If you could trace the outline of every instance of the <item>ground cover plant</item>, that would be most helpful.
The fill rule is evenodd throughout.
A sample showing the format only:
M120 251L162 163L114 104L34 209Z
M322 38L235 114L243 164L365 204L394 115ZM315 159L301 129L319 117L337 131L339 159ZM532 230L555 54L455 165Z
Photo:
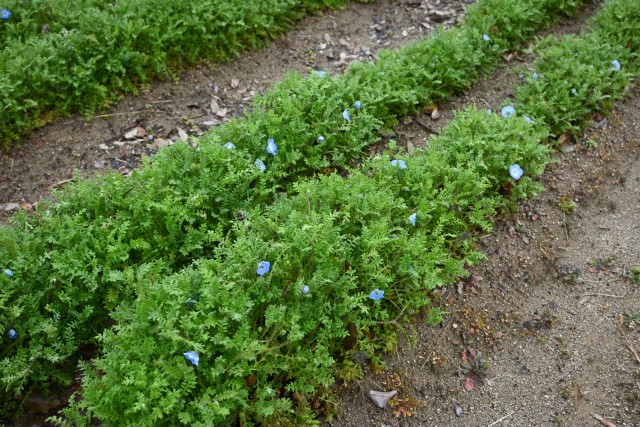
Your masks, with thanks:
M121 228L114 228L109 231L109 241L104 253L108 252L108 258L112 264L117 266L108 273L109 278L108 283L116 284L108 290L109 294L109 298L105 299L106 303L101 300L104 294L99 295L96 299L89 301L96 303L96 306L88 305L90 310L94 307L100 307L102 308L100 304L106 304L104 308L109 309L113 308L116 302L129 296L128 293L140 294L140 289L146 289L145 283L155 283L161 281L160 277L179 266L184 265L190 262L190 260L199 256L194 256L194 250L199 251L204 255L211 255L227 247L218 243L220 242L224 243L230 239L226 233L219 232L215 229L211 230L206 230L205 234L197 235L203 231L199 224L188 215L178 209L174 210L169 210L169 206L175 205L192 203L196 211L203 208L208 203L202 203L202 199L207 197L206 190L198 191L198 187L205 182L213 182L205 179L199 182L196 178L192 182L191 179L199 173L197 163L193 167L189 167L189 162L193 161L197 161L198 155L188 156L184 165L178 165L172 172L172 180L167 183L172 184L178 183L182 180L175 177L179 176L183 176L189 188L193 192L178 193L174 188L170 188L166 198L163 202L152 205L152 209L157 209L157 211L167 213L167 218L164 224L167 228L177 223L176 229L172 231L175 234L167 236L167 234L159 233L157 241L161 248L156 255L164 255L158 259L154 259L154 256L150 256L151 247L155 245L147 243L146 238L140 238L135 240L135 250L131 252L127 245L128 243L124 232L129 226L137 227L135 219L144 217L144 212L146 208L142 203L135 208L135 216L121 224ZM55 289L57 283L69 282L74 280L81 281L92 281L101 285L105 283L103 281L104 272L100 270L101 266L96 266L93 272L85 273L81 267L87 263L95 262L95 255L95 251L101 250L97 238L90 236L94 233L99 234L99 230L110 230L109 215L103 215L99 211L97 214L90 209L86 209L78 213L77 217L73 220L66 222L61 221L58 225L52 226L52 228L60 227L59 232L48 237L48 245L43 245L39 250L46 252L60 239L68 239L62 242L90 242L90 245L83 244L79 246L88 246L91 248L83 254L84 259L75 254L70 253L63 257L58 254L53 254L52 257L60 257L56 259L56 271L54 277L50 277L49 281ZM224 140L220 140L218 144L211 144L217 148L205 147L206 143L201 145L201 153L209 149L214 153L222 153L227 163L228 170L221 172L214 168L216 162L213 162L209 165L205 165L204 170L212 174L209 178L219 179L226 176L226 171L236 171L243 172L244 170L249 171L254 174L253 179L264 176L253 162L254 157L248 156L238 156L239 153L243 154L241 143L236 143L241 148L236 148L236 151L230 151L234 149L225 148L226 152L220 148ZM283 154L283 145L280 143L279 149L265 141L261 143L255 142L259 150L266 153L261 160L268 165L265 172L276 168L269 164L267 159L280 160L278 156ZM91 194L92 199L98 202L98 208L108 203L105 196L109 194L109 191L97 186L89 184L86 190L87 200ZM180 227L180 222L175 220L176 214L180 214L184 215L184 221L190 225L186 227L189 232L188 237L184 242L180 242L181 248L180 252L171 249L176 247L176 240L183 228ZM80 298L88 298L81 292L63 294L64 303L74 303L75 297ZM129 196L132 191L130 186L123 185L122 181L115 179L116 185L120 185L120 193L125 195L120 196L120 200L125 199L128 191ZM368 107L366 102L361 102L360 105L361 110L356 109L354 101L354 106L349 116L352 121L356 117L354 111L365 111ZM228 223L239 216L235 209L229 208L225 218ZM250 219L256 216L251 205L244 206L244 213L240 213ZM63 205L58 207L52 207L53 216L56 216L55 209L64 212L66 208L70 210L74 209L72 202L65 206ZM396 170L406 170L402 168L403 164L406 166L411 163L402 159L394 159L396 162ZM69 229L77 228L77 224L82 224L86 225L86 229L82 229L74 233L69 233ZM268 198L273 198L277 192L272 190L264 192ZM203 235L210 240L207 242L210 246L202 248ZM194 151L185 146L181 148L185 155ZM144 259L142 268L132 268L132 266ZM270 414L248 414L257 418L268 416ZM176 258L165 261L162 257L169 254ZM274 409L282 408L283 402L276 402L272 405L281 405ZM86 319L92 318L90 313L83 313ZM47 261L41 261L40 263L36 262L34 266L41 264L47 264ZM341 119L346 123L351 123L342 115ZM414 220L419 224L420 216L416 216ZM96 330L100 329L100 322L96 322ZM412 219L411 215L405 220L411 223ZM133 283L131 288L127 289L125 285ZM48 220L44 214L42 219L45 223ZM235 234L232 234L231 240L237 239ZM269 316L278 317L277 312ZM189 228L191 224L197 224L193 228ZM503 170L501 175L506 176L506 172ZM241 165L241 167L237 167L234 161ZM107 291L104 289L100 289L100 293ZM195 292L192 298L196 298L197 292ZM115 224L118 217L115 217L113 223ZM27 234L32 233L31 229L25 233ZM279 139L275 139L273 143L279 142ZM304 205L305 198L300 199ZM155 215L153 214L148 217L152 219ZM89 331L90 334L95 334L95 331ZM46 308L51 310L52 306L50 305ZM46 231L42 236L49 235ZM65 230L65 224L70 227ZM162 187L165 183L162 183L158 186ZM80 276L81 272L87 276ZM142 283L139 288L137 282ZM386 302L384 297L380 301ZM118 203L118 198L113 203ZM46 272L42 277L47 277ZM346 129L342 132L346 132L350 129ZM276 152L275 156L270 152ZM246 191L253 193L251 189ZM46 352L46 348L40 350ZM401 160L405 161L405 163L400 163ZM167 254L161 253L166 250ZM330 138L331 133L327 133ZM123 310L125 306L120 306ZM526 164L523 168L527 169ZM293 192L292 187L289 191ZM281 283L284 279L280 278ZM181 166L187 166L185 169ZM126 319L126 316L120 319ZM205 214L203 217L208 218ZM198 301L193 304L197 305ZM47 325L51 328L51 324ZM269 408L269 404L265 407ZM189 299L185 302L188 303Z
M243 1L164 1L160 8L157 1L133 0L109 2L102 0L86 0L79 3L66 0L47 1L9 1L3 3L0 18L0 89L4 96L0 99L0 148L6 148L14 140L57 115L78 112L89 115L158 76L169 77L186 65L206 60L218 61L227 59L250 47L261 46L287 29L304 15L325 8L342 8L347 2L343 0L277 0L266 2L257 0Z

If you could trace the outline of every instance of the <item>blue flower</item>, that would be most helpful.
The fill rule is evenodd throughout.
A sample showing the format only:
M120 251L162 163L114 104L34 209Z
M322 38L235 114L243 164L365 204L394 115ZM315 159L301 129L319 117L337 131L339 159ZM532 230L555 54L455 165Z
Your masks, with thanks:
M308 294L309 290L309 286L305 285L302 290L302 294L303 296Z
M322 70L316 72L316 75L320 77L324 77L326 76L326 72Z
M411 223L412 223L413 227L414 226L416 225L416 221L417 215L418 214L414 213L412 214L411 214L409 218Z
M0 10L0 18L3 19L9 19L12 14L9 10L5 9L1 9L3 10Z
M506 106L502 108L502 112L501 113L503 118L508 118L512 117L515 113L515 108L512 106Z
M9 269L5 269L4 272L8 277L13 277L14 275L14 273Z
M324 142L325 140L326 139L322 136L319 136L317 139L318 142Z
M355 102L355 106L356 110L360 110L361 106L361 102L359 100Z
M384 291L382 290L375 289L369 294L369 298L373 300L379 300L383 298L384 296Z
M536 80L540 77L539 76L535 71L533 74L533 79Z
M261 171L265 171L266 170L266 166L265 165L261 159L257 159L255 162L255 164Z
M12 339L16 339L18 336L17 332L13 329L10 329L8 332L9 337Z
M509 171L510 175L513 179L518 180L522 177L523 173L523 171L521 167L517 164L514 164L509 167Z
M270 262L266 261L261 261L258 266L257 270L257 274L261 276L262 276L268 272L269 272L270 268Z
M198 366L199 362L199 357L198 353L194 351L192 351L184 353L185 358L194 365L197 366Z
M236 148L234 144L231 142L226 142L228 143L224 144L224 148L229 149L234 149Z
M491 108L488 108L487 111L488 114L492 114L493 113Z
M401 169L406 169L407 167L405 162L403 161L405 160L397 160L395 159L391 161L391 165L394 167L398 167Z
M275 156L277 152L277 146L275 143L273 138L268 138L267 152L272 155Z
M351 121L350 116L348 110L344 110L343 114L342 114L344 119L348 122L350 122Z
M531 124L535 124L535 121L531 119L527 116L524 116L524 120Z
M483 34L483 38L485 41L489 41L490 39L490 38L487 34Z
M614 60L610 63L612 64L612 69L615 71L619 71L621 67L621 66L618 60Z
M200 296L200 292L198 292L194 295L190 296L186 304L188 307L192 307L194 306L196 302L198 302Z
M404 187L404 190L408 192L410 192L411 191L409 187Z

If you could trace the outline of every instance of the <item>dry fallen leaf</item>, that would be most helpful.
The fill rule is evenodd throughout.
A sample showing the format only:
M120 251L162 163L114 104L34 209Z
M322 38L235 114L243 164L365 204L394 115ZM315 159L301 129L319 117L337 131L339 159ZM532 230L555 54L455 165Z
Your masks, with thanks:
M414 153L415 148L413 143L409 141L407 143L407 150L408 154L412 156Z
M431 105L426 106L423 110L424 111L429 114L430 114L435 110L437 109L437 105L433 104Z
M216 113L216 116L221 117L225 117L227 113L227 109L225 108L221 109Z
M179 127L177 127L178 134L180 139L185 141L188 139L188 135L184 130Z
M215 99L212 99L210 105L211 112L212 114L216 114L220 109L219 105L218 104Z
M232 79L231 81L231 85L234 89L238 87L239 83L239 80L237 79Z
M438 119L440 117L440 113L438 109L439 108L435 108L431 113L431 118L434 120Z
M470 392L473 390L474 386L474 382L473 378L469 377L468 376L466 380L464 386L467 391Z

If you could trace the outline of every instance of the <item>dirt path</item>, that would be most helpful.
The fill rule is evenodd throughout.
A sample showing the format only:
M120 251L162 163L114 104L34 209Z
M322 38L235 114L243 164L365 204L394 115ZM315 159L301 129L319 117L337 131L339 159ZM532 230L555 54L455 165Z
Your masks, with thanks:
M472 279L452 285L435 297L440 308L450 313L439 327L429 327L419 315L406 333L396 353L388 356L386 372L375 374L365 367L366 376L345 389L338 388L339 410L327 426L600 426L593 413L605 416L617 426L640 426L640 362L630 349L640 352L640 287L627 277L630 269L640 264L640 95L635 87L627 102L620 103L604 129L588 131L584 139L567 146L540 180L548 190L523 206L518 214L498 220L495 232L480 239L488 259L473 270ZM394 47L424 35L438 23L454 24L466 1L380 2L371 5L351 4L345 11L324 13L306 20L286 37L263 51L247 53L234 62L214 67L201 66L183 75L178 83L157 82L139 96L125 99L104 116L87 123L76 117L62 119L34 133L19 150L0 156L0 216L7 216L20 201L27 207L48 196L51 188L70 178L75 167L87 177L113 167L127 173L160 145L179 137L178 128L196 136L217 123L240 116L254 94L261 92L289 70L323 69L338 74L354 59L374 59L377 48ZM519 77L511 69L532 59L520 54L467 93L440 107L441 117L434 121L426 114L407 119L396 130L398 144L424 144L430 136L424 126L437 130L446 125L455 110L472 103L497 110L504 99L509 97ZM398 390L389 408L379 409L365 396L369 390ZM575 33L595 9L593 5L576 18L551 32ZM149 131L149 136L126 139L125 134L137 125ZM574 212L568 212L572 201L576 204Z

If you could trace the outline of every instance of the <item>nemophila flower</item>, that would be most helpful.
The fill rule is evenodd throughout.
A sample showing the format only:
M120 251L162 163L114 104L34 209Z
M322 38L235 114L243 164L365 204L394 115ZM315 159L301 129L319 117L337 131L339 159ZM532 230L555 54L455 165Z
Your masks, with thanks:
M356 110L360 110L361 106L361 102L360 101L356 101L355 104L355 106Z
M257 270L257 274L261 276L262 276L268 272L269 272L270 268L270 262L266 261L261 261L258 266Z
M194 365L197 366L198 366L199 362L199 357L198 353L194 351L192 351L184 353L185 358Z
M269 138L268 141L267 148L267 152L272 155L275 156L277 152L277 146L275 143L273 138Z
M3 19L9 19L12 14L9 10L5 9L1 9L0 12L0 18Z
M397 160L395 159L391 161L391 165L394 167L398 167L401 169L406 169L407 167L405 162L403 161L405 160Z
M410 192L410 188L408 187L404 187L404 190L408 192Z
M16 331L14 329L10 329L8 332L9 337L12 339L16 339L18 335Z
M535 121L531 119L527 116L524 116L524 120L531 124L535 124Z
M612 69L615 71L619 71L621 67L621 66L618 60L614 60L610 63L612 64Z
M255 162L255 164L261 171L265 171L266 169L266 167L264 163L261 159L257 159Z
M512 106L505 106L504 108L503 106L501 113L503 118L508 118L512 117L515 113L515 108Z
M384 292L385 291L376 289L377 290L373 290L369 295L369 298L373 300L379 300L383 298L384 296Z
M485 41L489 41L490 39L490 38L487 34L483 34L483 38Z
M518 180L522 177L523 173L523 171L521 167L517 164L514 164L509 167L509 171L510 175L513 179Z
M491 108L488 108L487 111L488 114L492 114L493 113Z
M320 77L324 77L326 76L326 72L322 70L316 72L316 75Z
M317 139L318 142L324 142L325 140L326 139L322 136L319 136Z
M533 74L533 79L536 80L540 77L539 76L535 71Z
M348 122L350 122L351 121L350 116L348 110L344 110L343 114L343 118Z
M575 88L574 87L571 91L571 92L573 95L577 95L577 92Z
M416 213L412 213L409 218L412 225L415 226L416 224L417 215Z
M4 271L5 275L9 277L13 277L14 275L14 273L9 269L5 269Z
M230 149L234 149L236 148L234 144L231 142L226 142L228 143L224 144L224 148Z
M303 296L308 294L309 292L309 286L307 285L305 285L302 290L302 294Z

